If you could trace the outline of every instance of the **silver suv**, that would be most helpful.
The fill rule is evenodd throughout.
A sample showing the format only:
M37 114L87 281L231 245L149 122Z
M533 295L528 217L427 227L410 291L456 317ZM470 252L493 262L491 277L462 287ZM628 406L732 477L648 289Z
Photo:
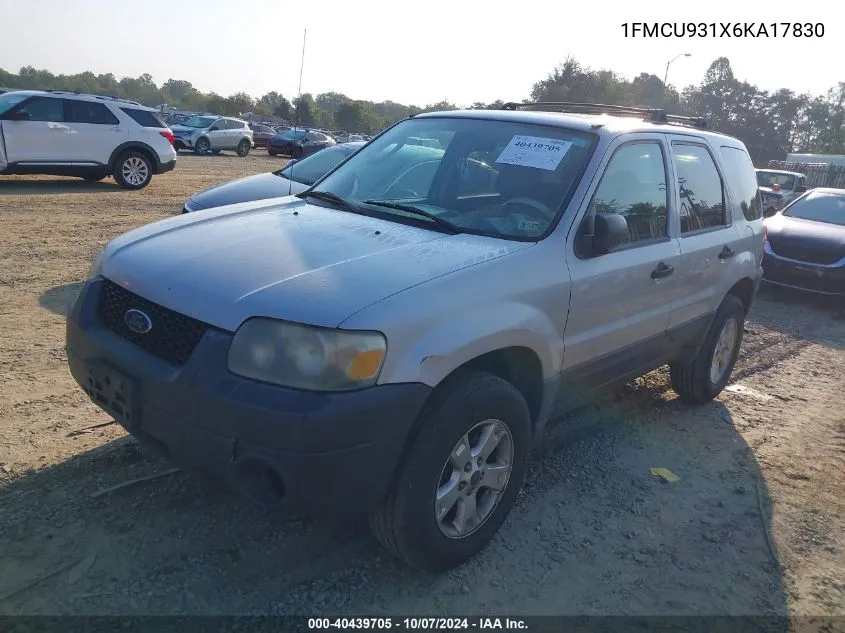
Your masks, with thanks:
M716 398L729 379L742 342L744 320L761 281L764 234L754 169L742 142L705 129L705 122L649 111L568 104L520 104L501 110L418 114L389 128L305 191L295 196L236 204L163 220L115 238L101 252L67 321L68 362L73 375L90 397L139 439L163 450L172 459L261 504L289 506L330 515L369 514L376 537L397 556L416 567L441 571L464 561L488 544L511 510L530 460L556 405L572 407L591 393L668 364L673 387L685 402L700 403ZM418 138L437 139L438 148L408 143Z
M236 152L238 156L245 157L254 146L253 133L247 121L234 118L209 115L197 115L171 127L175 137L174 144L177 150L183 149L192 150L198 154L218 153L222 150L231 150Z

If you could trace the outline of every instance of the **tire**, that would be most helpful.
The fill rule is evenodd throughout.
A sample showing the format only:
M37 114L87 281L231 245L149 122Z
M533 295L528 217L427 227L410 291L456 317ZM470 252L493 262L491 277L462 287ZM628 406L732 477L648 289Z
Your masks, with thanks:
M268 149L268 155L271 156L277 156L278 154L278 152L274 151Z
M194 153L198 155L202 155L211 152L210 142L207 138L203 137L198 139L194 147Z
M138 190L147 186L151 180L153 175L153 169L151 161L145 154L134 150L130 150L120 155L116 161L114 171L112 175L122 189Z
M494 375L473 371L456 377L440 387L424 410L385 501L370 517L370 525L375 536L393 555L412 566L425 571L444 571L466 561L486 547L501 526L511 509L523 481L530 456L531 423L529 409L522 395L513 385ZM462 457L472 455L479 432L496 428L501 435L494 449L483 466L473 456L469 466L452 470ZM492 464L505 464L509 453L510 471L499 474L499 484L504 477L504 487L498 494L483 485L484 474ZM481 516L480 523L467 522L463 535L458 532L459 513L467 508L468 498L476 499ZM446 497L453 500L440 508L445 513L439 522L435 512L437 491L446 489L451 482L453 492ZM459 442L465 437L469 438L470 450L459 454Z
M670 365L670 379L673 390L686 402L693 404L702 404L713 400L727 385L734 367L742 343L745 315L745 306L735 295L727 295L718 309L710 328L696 356L692 362L683 365L675 364ZM736 327L732 345L728 342L728 347L724 347L725 341L720 340L724 332L732 327ZM717 350L722 359L720 374L714 367Z
M246 157L249 153L251 148L251 144L248 140L244 139L238 143L236 152L239 157Z
M303 148L299 147L294 147L291 152L291 158L296 159L301 159L303 156L304 152Z

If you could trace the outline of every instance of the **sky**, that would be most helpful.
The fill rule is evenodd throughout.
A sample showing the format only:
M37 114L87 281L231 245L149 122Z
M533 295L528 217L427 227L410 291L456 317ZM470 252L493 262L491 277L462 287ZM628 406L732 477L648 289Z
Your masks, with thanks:
M426 0L422 2L367 0L324 0L292 2L283 0L39 0L0 0L0 67L13 73L26 64L65 75L85 71L135 77L149 72L159 85L170 78L188 80L198 89L228 96L241 90L257 97L273 89L290 98L298 93L303 36L306 30L302 92L341 92L354 99L387 100L422 106L446 99L460 105L497 100L518 101L528 97L532 88L570 54L588 68L613 70L629 78L646 71L662 78L668 61L681 53L691 53L671 63L667 83L681 87L701 81L709 64L721 55L729 58L736 77L768 90L785 88L819 95L845 79L841 49L843 22L835 18L837 2L797 4L792 0L680 2L489 0ZM823 37L723 37L720 24L777 23L796 18L824 27ZM626 37L622 24L639 22L716 23L716 32L702 37Z

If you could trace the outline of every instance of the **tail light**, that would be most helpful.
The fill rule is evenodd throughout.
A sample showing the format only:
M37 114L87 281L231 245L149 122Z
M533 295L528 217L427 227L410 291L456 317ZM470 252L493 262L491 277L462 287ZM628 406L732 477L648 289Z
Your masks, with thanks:
M168 129L168 130L163 131L159 131L160 135L167 139L170 143L172 146L174 143L174 135L172 131Z

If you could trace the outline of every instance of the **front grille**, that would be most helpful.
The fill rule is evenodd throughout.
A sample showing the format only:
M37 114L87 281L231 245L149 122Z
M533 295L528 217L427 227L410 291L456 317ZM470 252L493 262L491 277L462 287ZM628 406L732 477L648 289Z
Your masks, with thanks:
M98 311L99 317L103 325L130 343L151 354L175 366L181 366L186 362L205 333L212 326L164 307L141 297L108 280L104 280L99 298ZM125 314L132 309L140 310L147 315L152 323L152 329L143 335L129 329L125 321Z
M843 257L843 253L835 251L802 246L775 243L770 240L770 244L773 252L780 256L804 262L827 265L836 263Z

